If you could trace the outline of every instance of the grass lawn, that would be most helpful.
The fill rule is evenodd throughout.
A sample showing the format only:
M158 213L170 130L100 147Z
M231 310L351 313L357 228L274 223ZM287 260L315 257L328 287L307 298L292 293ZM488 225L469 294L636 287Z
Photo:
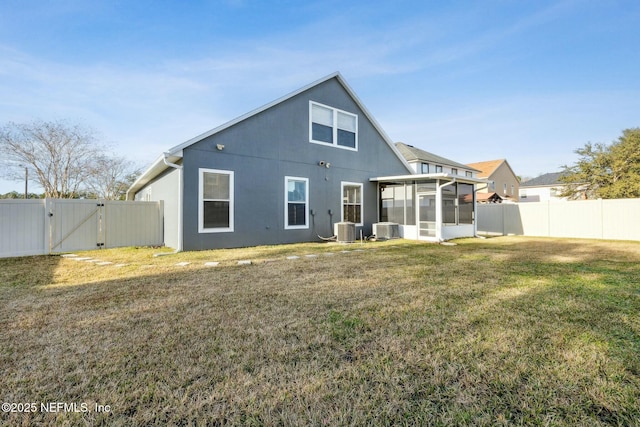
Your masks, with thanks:
M0 412L0 424L19 425L438 425L640 425L640 243L504 237L460 240L456 247L401 241L349 245L309 244L185 253L154 258L158 250L133 248L79 253L127 266L116 267L51 256L0 259L0 392L3 403L36 403L36 411ZM218 267L204 267L204 261L221 261ZM237 266L242 259L253 259L253 265ZM54 402L53 411L40 407Z

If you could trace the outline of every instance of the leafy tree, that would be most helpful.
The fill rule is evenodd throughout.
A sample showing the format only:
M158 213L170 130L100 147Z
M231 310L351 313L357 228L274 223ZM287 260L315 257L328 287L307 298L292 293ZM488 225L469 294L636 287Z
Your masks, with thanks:
M105 146L99 142L94 130L62 121L45 122L41 120L25 124L9 123L0 129L0 155L6 167L5 177L15 180L23 180L25 167L29 172L29 177L44 189L45 197L58 198L96 197L118 200L127 188L122 188L127 182L129 175L137 173L132 164L125 159L105 154Z
M20 193L16 191L12 191L4 194L0 194L0 199L23 199L24 197L24 193ZM40 195L35 193L28 193L27 196L28 199L39 199L44 198L44 195Z
M560 179L566 185L561 195L573 199L586 198L590 199L601 198L633 198L640 197L640 128L625 129L621 137L610 145L589 143L575 151L581 157L573 166L564 166L563 174Z

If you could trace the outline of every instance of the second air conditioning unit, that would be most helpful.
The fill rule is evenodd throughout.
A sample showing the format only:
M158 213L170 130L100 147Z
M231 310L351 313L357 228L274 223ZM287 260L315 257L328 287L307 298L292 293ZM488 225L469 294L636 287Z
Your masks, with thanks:
M373 224L373 233L377 239L382 240L396 239L401 237L399 231L399 227L398 223L384 222Z

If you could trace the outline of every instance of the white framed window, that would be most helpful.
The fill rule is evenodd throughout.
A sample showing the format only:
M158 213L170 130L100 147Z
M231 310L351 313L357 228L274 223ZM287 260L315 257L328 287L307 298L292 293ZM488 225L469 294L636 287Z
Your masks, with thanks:
M363 225L363 183L341 182L342 196L342 222L352 222L359 226Z
M440 165L436 165L435 168L435 172L438 173L442 173L443 171L443 167Z
M198 221L199 233L234 232L234 172L232 171L199 168L199 192Z
M308 207L309 201L309 191L308 178L294 177L285 176L285 184L284 229L305 229L309 228L309 211Z
M429 164L427 163L421 163L421 173L426 174L430 173L429 172Z
M310 142L315 143L334 146L340 148L357 151L358 147L358 139L357 135L358 123L358 115L324 105L316 102L310 101L309 108L309 134Z
M452 168L451 170L451 174L454 175L458 175L458 169L456 168Z

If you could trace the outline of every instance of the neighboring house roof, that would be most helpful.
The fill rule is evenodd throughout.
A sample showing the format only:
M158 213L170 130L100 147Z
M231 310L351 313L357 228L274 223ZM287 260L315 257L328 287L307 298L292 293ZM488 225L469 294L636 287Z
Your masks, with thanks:
M170 167L165 162L175 163L182 159L184 149L202 140L222 131L300 94L331 79L335 78L342 86L355 102L367 118L407 169L408 171L412 170L408 163L395 146L392 141L357 96L339 72L335 72L327 76L309 84L299 89L219 126L211 130L171 148L158 158L132 185L127 192L127 198L130 199L135 193L141 189L148 183L163 172Z
M476 201L480 203L484 202L487 203L499 203L504 199L498 195L498 194L494 192L492 193L477 193L476 196Z
M479 177L486 178L490 177L504 162L508 166L513 174L513 171L506 160L507 159L498 159L496 160L492 160L473 163L470 163L466 166L472 167L480 171L478 175Z
M538 187L542 186L565 185L560 181L560 177L564 174L561 172L554 173L547 173L539 176L530 180L524 182L520 184L520 187Z
M436 163L468 170L478 171L478 169L445 158L401 142L397 142L395 145L400 153L401 153L408 162L417 161L428 163Z

